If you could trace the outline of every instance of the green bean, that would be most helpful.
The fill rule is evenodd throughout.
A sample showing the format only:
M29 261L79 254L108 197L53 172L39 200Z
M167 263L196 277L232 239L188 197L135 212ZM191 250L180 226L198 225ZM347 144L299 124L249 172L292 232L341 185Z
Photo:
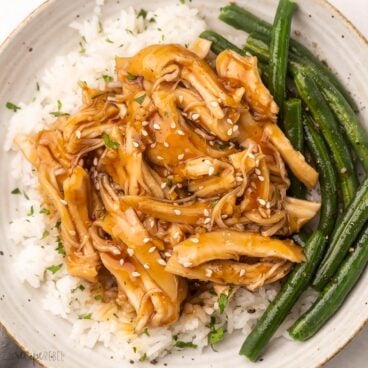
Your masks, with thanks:
M295 83L299 94L311 112L314 119L318 125L330 149L336 167L341 189L344 206L346 208L354 197L358 184L354 169L352 158L348 146L342 134L340 133L339 128L334 116L326 102L313 78L302 71L294 68L293 71Z
M270 49L269 72L269 87L270 91L273 96L276 103L279 107L280 111L279 118L279 122L282 126L283 112L283 106L286 96L286 78L288 62L288 55L291 24L293 14L297 5L289 0L280 0L274 20L271 36Z
M368 172L368 134L360 123L358 118L351 107L342 94L331 81L312 64L303 65L303 59L292 53L291 52L290 59L289 68L299 68L304 69L305 73L311 75L319 86L330 108L334 113L338 121L344 128L347 138L354 149L365 171ZM256 56L265 63L269 60L269 49L267 37L256 34L251 34L248 38L244 50Z
M311 308L299 318L289 330L290 335L295 339L301 341L305 341L317 333L324 325L339 309L352 289L358 281L368 262L368 226L366 225L355 248L344 261L335 275L325 287Z
M307 142L314 160L316 163L320 177L320 182L322 202L326 204L321 208L320 221L320 225L317 229L308 239L304 248L307 260L303 263L297 265L289 276L276 297L269 305L253 330L248 336L242 346L240 354L247 356L252 361L256 361L275 332L286 317L303 292L308 286L320 262L326 245L328 233L332 227L324 225L329 221L332 223L336 217L336 188L331 187L331 183L336 183L336 176L331 162L329 158L329 152L323 139L310 122L304 120L305 124Z
M294 148L300 152L303 152L304 146L303 126L302 122L301 113L301 109L302 107L300 99L293 98L286 101L284 105L284 123L283 125L284 131ZM301 182L291 173L289 173L291 184L289 189L292 196L299 198L305 198L305 188Z
M314 281L313 285L317 290L321 291L325 286L334 276L339 267L343 261L353 243L356 239L365 223L368 219L368 176L362 183L354 198L341 219L339 221L337 226L332 234L329 248L322 262Z
M211 46L211 50L216 54L218 54L223 51L229 49L234 51L241 55L245 55L245 51L244 51L233 44L219 34L215 32L210 30L205 30L207 31L202 32L199 37L205 39L206 39L212 42Z
M219 19L237 29L242 30L248 33L257 33L266 36L270 39L272 31L272 25L262 20L248 11L234 4L229 4L221 9ZM334 73L305 47L295 40L291 39L290 42L290 51L301 58L307 63L315 66L341 93L354 111L358 111L358 107L350 94L338 79Z

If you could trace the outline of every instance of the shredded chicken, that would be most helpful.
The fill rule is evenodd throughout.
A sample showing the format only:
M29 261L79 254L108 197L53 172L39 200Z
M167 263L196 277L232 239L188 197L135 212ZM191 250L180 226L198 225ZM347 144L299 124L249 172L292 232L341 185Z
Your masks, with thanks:
M319 203L288 197L287 192L290 184L286 166L310 189L317 183L318 175L300 153L296 152L276 124L278 109L271 94L263 84L258 73L256 58L238 55L231 51L224 51L216 58L216 69L212 68L206 58L210 48L209 41L197 40L187 49L179 45L151 45L130 58L116 58L116 71L119 83L98 90L81 83L84 104L76 114L60 116L49 128L34 135L17 137L16 143L37 171L41 195L53 214L61 220L60 232L66 254L65 259L69 273L91 283L101 285L101 275L109 274L115 293L105 292L115 296L116 306L130 314L134 330L139 334L147 327L166 326L179 318L183 303L188 297L188 285L194 280L229 286L240 285L252 290L283 278L295 264L305 261L303 250L286 237L297 231L316 215L320 207Z

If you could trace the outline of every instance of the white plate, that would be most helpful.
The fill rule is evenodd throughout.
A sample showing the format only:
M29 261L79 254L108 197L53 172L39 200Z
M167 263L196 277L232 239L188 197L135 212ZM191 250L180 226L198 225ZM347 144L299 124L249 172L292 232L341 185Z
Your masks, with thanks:
M9 169L9 154L2 152L0 158L0 229L2 236L0 263L0 321L23 348L32 354L39 354L40 361L48 367L85 368L93 366L106 368L131 366L128 362L119 362L113 359L111 352L101 347L92 351L77 347L69 341L70 324L41 310L39 291L20 284L13 271L12 263L17 256L16 251L9 240L7 225L15 212L16 204L10 196L11 187L7 173ZM78 15L83 18L92 12L94 0L53 0L42 6L25 21L0 49L0 111L1 115L0 136L0 147L4 142L5 130L11 114L4 106L7 101L28 100L34 89L34 75L56 55L70 50L78 43L77 34L67 26ZM322 0L299 1L299 10L294 19L293 29L301 32L300 39L324 59L336 70L363 109L361 113L362 121L368 122L368 112L365 108L368 94L368 72L366 65L368 58L367 43L339 13ZM320 366L340 350L355 335L368 319L368 272L366 272L338 314L312 339L304 344L278 339L270 346L262 362L257 363L257 367L287 368L296 367L308 368ZM201 355L192 355L194 351L185 351L172 355L158 363L155 367L174 366L178 368L191 367L226 368L254 366L237 354L244 336L234 335L227 338L219 347L218 354L209 349ZM189 4L200 8L210 27L224 34L230 34L235 31L216 20L220 8L226 2L218 0L194 0ZM276 0L241 0L237 1L267 20L272 20L277 4ZM136 4L135 0L107 1L104 10L106 16L112 15L119 8ZM173 1L169 0L141 0L138 7L153 8ZM139 363L138 366L152 366L147 363ZM55 356L47 353L61 352Z

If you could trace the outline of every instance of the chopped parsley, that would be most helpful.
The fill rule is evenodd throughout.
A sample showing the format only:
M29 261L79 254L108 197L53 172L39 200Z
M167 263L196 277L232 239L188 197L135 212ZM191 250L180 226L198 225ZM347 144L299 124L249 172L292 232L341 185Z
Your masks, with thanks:
M8 109L13 111L16 112L22 108L18 106L11 102L7 102L6 104L6 108L8 108Z
M29 212L28 211L27 216L33 216L34 214L34 208L35 207L31 206Z
M104 30L103 25L101 21L99 21L98 24L98 33L103 33Z
M150 335L148 331L148 328L147 327L145 328L143 333L147 335L147 336L151 336Z
M137 76L136 76L132 74L128 73L127 78L129 81L133 81L137 79Z
M41 208L40 211L41 214L50 215L50 210L47 208Z
M79 316L78 318L80 319L87 320L91 320L92 316L92 313L87 313L89 314L84 314Z
M11 193L11 194L16 195L21 194L21 192L19 188L16 188L12 190Z
M41 240L44 239L50 235L49 231L45 230L43 233Z
M58 264L60 265L53 265L47 268L46 269L46 270L51 272L53 274L57 273L61 268L62 268L63 264Z
M144 94L136 98L135 97L135 101L139 104L142 104L145 99L146 95L147 94Z
M60 237L58 235L56 239L56 240L58 247L56 249L58 253L63 255L64 257L66 254L65 249L63 245L63 243Z
M124 30L129 34L134 35L133 31L127 28Z
M212 315L210 323L208 326L210 329L210 331L208 337L209 344L212 346L217 343L223 340L225 335L225 331L223 327L216 328L215 323L216 325L216 319Z
M29 198L26 192L23 192L23 194L27 201L28 199L29 201Z
M57 100L57 111L51 112L49 114L55 117L67 116L71 115L70 114L62 112L61 113L62 103L60 100Z
M104 40L108 43L114 44L113 43L113 41L111 39L107 38Z
M102 136L103 138L104 143L106 147L116 150L119 148L119 143L115 141L111 140L110 136L106 133L104 132Z
M180 3L183 4L185 3L185 0L180 0Z
M219 298L218 302L221 315L223 313L225 309L228 304L229 299L227 294L222 293Z
M193 342L188 342L180 341L181 340L177 341L176 340L175 347L182 348L197 348L197 345L192 343Z
M86 50L86 49L81 41L80 43L79 41L80 48L79 53L81 54L85 54Z
M75 291L79 289L79 290L84 291L85 289L85 287L81 284L75 288L71 290L71 293L75 293Z
M139 361L142 362L146 361L148 357L146 353L144 353L144 355L140 357Z
M109 75L102 75L102 80L103 78L105 82L111 82L113 81L113 77Z
M137 13L137 18L142 17L144 19L146 19L147 13L147 11L146 10L142 8L142 10L141 8L138 14Z
M39 91L40 90L40 86L38 82L36 82L36 90Z
M97 295L93 298L97 301L101 301L103 299L102 295Z
M54 227L58 229L60 228L61 222L60 220L56 222Z

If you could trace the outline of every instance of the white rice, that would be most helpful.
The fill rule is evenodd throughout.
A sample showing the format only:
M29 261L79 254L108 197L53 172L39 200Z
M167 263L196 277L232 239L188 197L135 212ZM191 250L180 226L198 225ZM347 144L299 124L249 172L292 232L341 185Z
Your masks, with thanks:
M206 292L203 296L203 307L196 305L187 306L180 320L171 327L154 329L139 337L122 332L119 320L125 318L115 306L104 304L91 298L89 284L67 274L65 266L53 275L46 268L63 264L63 256L56 251L58 232L53 222L40 212L41 204L37 189L37 180L31 166L15 148L12 143L16 134L36 132L48 126L54 119L49 113L56 110L57 100L62 101L62 112L76 113L81 102L81 92L77 81L86 81L90 86L100 87L102 74L114 76L114 59L115 55L130 56L147 45L154 43L173 43L190 44L207 26L196 10L184 4L169 5L147 14L146 22L142 17L137 17L137 11L131 8L122 10L120 14L103 21L103 32L99 25L103 1L98 1L91 19L70 24L79 33L84 53L79 48L55 59L52 65L38 77L39 90L30 104L18 103L21 108L10 120L5 149L15 151L11 165L14 184L27 194L28 198L19 204L17 214L10 225L10 239L19 250L15 271L21 282L26 282L32 287L41 289L43 297L39 302L45 310L70 322L72 339L83 346L92 349L99 343L114 352L116 358L137 360L146 354L148 360L159 358L174 349L175 339L195 344L199 353L208 343L209 323L213 314L216 318L217 326L225 326L228 334L240 330L247 335L277 292L279 285L271 285L252 293L241 287L235 292L225 312L220 315L217 297ZM313 301L313 293L308 292L278 332L278 336L283 335L297 313ZM79 319L90 314L92 319ZM156 22L149 22L153 17Z

